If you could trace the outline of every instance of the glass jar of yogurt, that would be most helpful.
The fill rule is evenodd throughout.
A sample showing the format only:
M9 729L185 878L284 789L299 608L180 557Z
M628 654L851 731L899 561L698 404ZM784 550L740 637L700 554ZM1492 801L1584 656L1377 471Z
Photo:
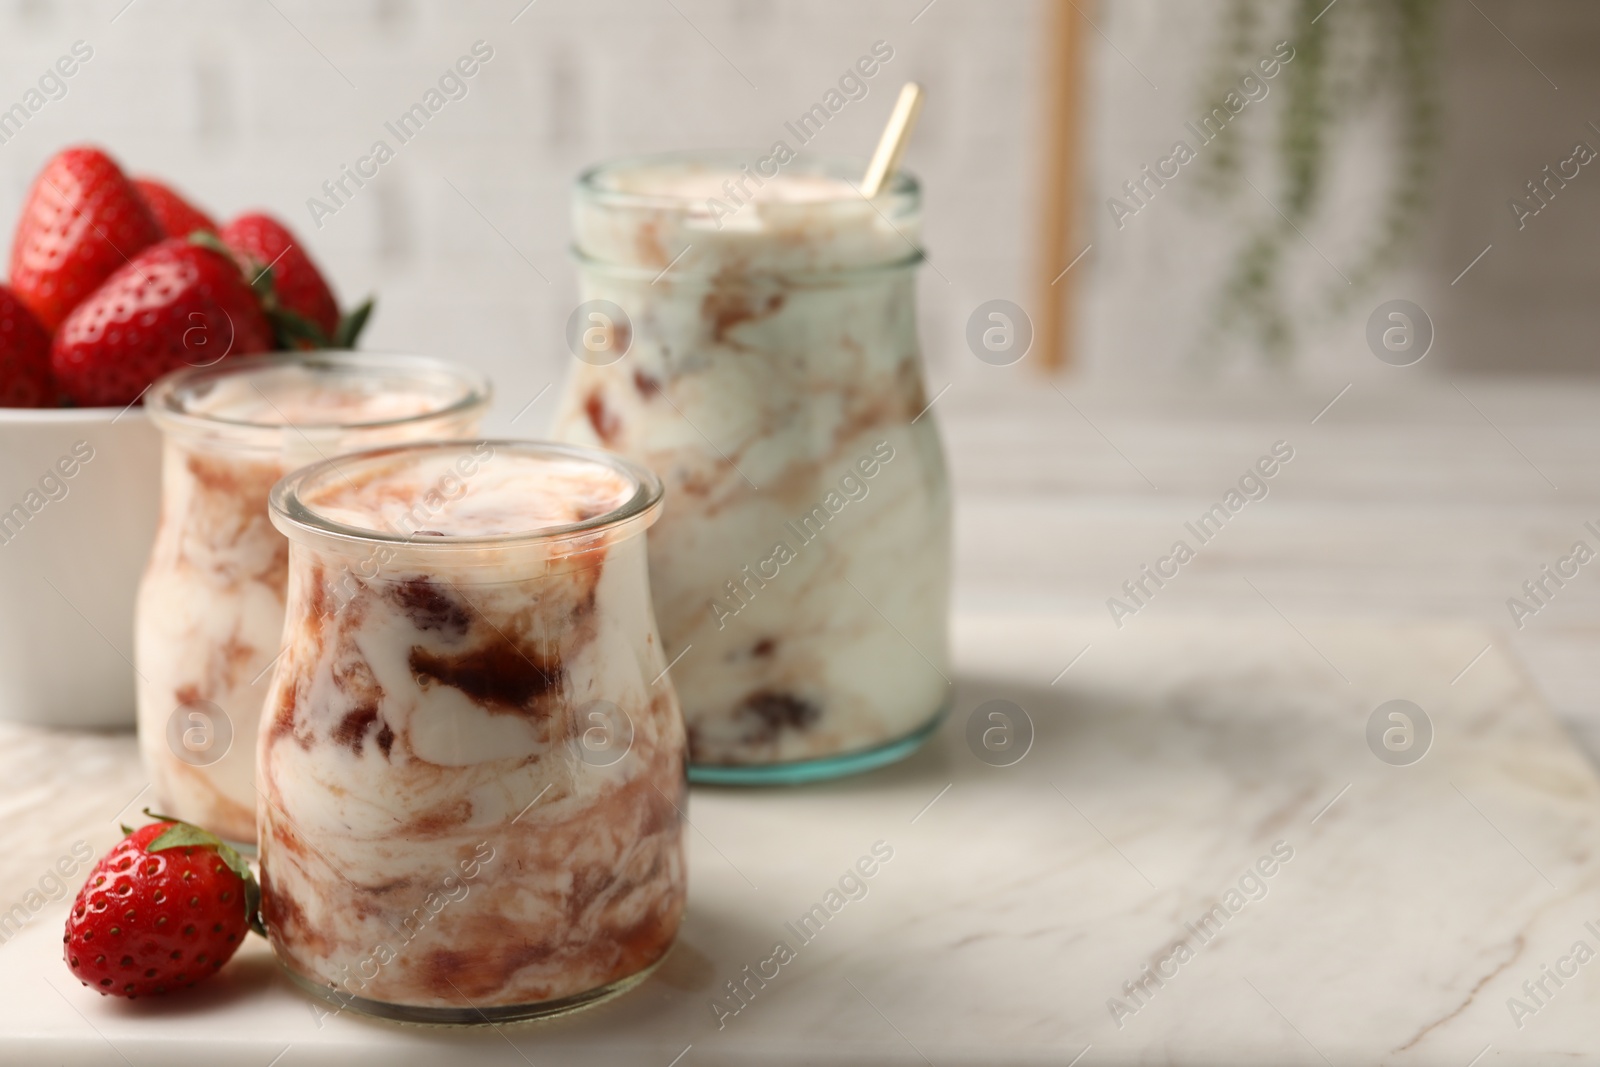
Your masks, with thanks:
M360 447L411 440L473 436L490 399L488 381L470 370L435 359L408 356L323 352L234 359L169 375L152 386L144 406L163 434L162 497L158 532L136 601L135 656L139 739L156 809L203 826L245 847L255 842L254 748L260 711L282 638L288 545L268 519L267 498L272 485L292 469Z
M949 701L947 627L951 549L949 493L941 445L924 389L915 320L914 272L920 261L920 188L902 172L870 203L852 184L864 166L714 155L672 155L604 164L579 177L573 206L582 303L569 321L568 342L575 355L555 429L558 439L613 449L648 466L664 480L669 507L650 540L650 569L659 621L688 726L693 780L736 783L800 781L866 769L908 754L932 729Z
M645 531L660 513L661 485L647 470L604 452L545 443L482 441L393 447L324 462L288 476L271 491L272 520L291 540L285 649L267 699L258 756L262 912L278 958L302 987L352 1010L411 1022L474 1023L548 1016L594 1003L639 981L669 950L683 913L686 887L682 832L687 785L685 732L650 604ZM426 527L405 532L420 512Z

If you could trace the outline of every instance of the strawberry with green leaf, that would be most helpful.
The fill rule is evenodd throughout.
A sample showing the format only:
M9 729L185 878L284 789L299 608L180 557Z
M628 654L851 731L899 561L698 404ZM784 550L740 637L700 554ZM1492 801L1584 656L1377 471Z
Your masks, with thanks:
M373 306L370 299L343 317L333 292L301 242L281 221L264 213L250 213L234 219L220 231L220 239L235 255L260 296L281 348L353 348Z
M66 924L64 956L69 967L82 983L105 995L128 997L166 993L188 987L218 971L233 955L250 929L265 936L259 915L260 890L254 876L236 851L207 830L145 810L156 822L135 830L123 827L126 836L97 863L75 901Z
M258 298L226 250L217 251L215 235L201 231L186 238L171 238L151 247L115 273L63 321L52 343L51 364L57 384L76 403L83 406L119 406L133 403L157 377L185 366L208 366L228 356L271 351L275 340Z

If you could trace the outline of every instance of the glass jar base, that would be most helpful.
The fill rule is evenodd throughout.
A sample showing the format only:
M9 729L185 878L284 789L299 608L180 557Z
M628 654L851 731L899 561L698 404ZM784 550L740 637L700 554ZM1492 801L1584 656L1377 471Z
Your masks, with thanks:
M925 724L909 735L874 748L814 759L763 765L728 765L690 764L688 774L691 783L715 785L795 785L828 780L867 772L904 759L921 746L941 725L949 709L947 703Z
M279 961L279 966L298 988L339 1009L366 1016L409 1025L446 1027L481 1026L549 1019L583 1010L621 996L644 980L670 955L670 950L644 970L599 988L559 999L522 1005L446 1008L401 1005L340 993L334 988L314 982L297 973Z

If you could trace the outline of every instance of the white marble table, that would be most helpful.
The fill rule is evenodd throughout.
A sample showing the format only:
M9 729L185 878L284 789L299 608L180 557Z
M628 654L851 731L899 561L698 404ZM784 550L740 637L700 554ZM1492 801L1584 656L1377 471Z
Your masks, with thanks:
M1169 547L1173 538L1278 439L1292 442L1298 455L1273 482L1269 499L1252 505L1160 599L1153 613L1163 618L1247 615L1271 618L1362 617L1392 621L1469 620L1495 630L1497 647L1511 648L1527 663L1542 693L1593 756L1600 759L1600 585L1588 567L1518 631L1505 602L1581 537L1600 548L1582 524L1600 520L1600 386L1592 379L1566 381L1428 377L1427 364L1395 369L1377 364L1355 339L1350 378L1281 385L1147 381L1056 390L1028 379L1025 367L989 368L976 380L960 367L930 372L932 389L956 382L934 408L943 415L958 500L958 598L968 605L1099 614L1124 580Z
M185 1055L262 1064L435 1064L446 1047L484 1063L685 1063L1070 1063L1274 1063L1469 1063L1542 1063L1599 1058L1600 963L1584 968L1517 1021L1505 1003L1582 940L1600 948L1600 874L1600 783L1512 659L1493 649L1451 683L1488 637L1474 626L1287 625L1279 620L1198 626L1146 618L1109 637L1098 619L970 614L958 620L956 715L928 748L900 766L866 778L797 791L697 790L691 803L693 903L678 949L635 995L570 1020L458 1035L324 1016L277 975L260 943L213 988L164 1003L116 1003L75 985L59 962L59 905L0 950L0 1057L20 1062L165 1064ZM1024 707L1035 726L1033 748L1009 768L981 763L964 740L968 712L995 698ZM1381 762L1365 740L1368 712L1397 695L1417 702L1434 726L1432 750L1410 767ZM892 856L807 944L788 929L877 843ZM796 956L741 1006L725 990L784 939ZM98 739L107 767L135 786L125 739ZM101 811L81 813L73 830L104 844L115 832Z
M848 782L777 793L696 789L691 804L692 907L678 949L633 996L569 1020L465 1035L321 1018L277 976L258 943L209 989L163 1004L106 1002L75 985L59 961L59 903L0 948L0 1062L170 1064L178 1053L249 1064L566 1063L1072 1063L1399 1063L1600 1062L1600 962L1555 985L1541 968L1561 966L1580 938L1599 951L1600 784L1549 707L1590 738L1598 675L1588 650L1599 608L1590 580L1574 581L1520 632L1509 628L1503 601L1600 511L1593 388L1462 386L1489 421L1449 388L1386 392L1358 385L1314 425L1309 421L1339 388L1253 394L1045 393L961 383L944 398L959 503L956 715L926 750L898 767ZM0 817L7 821L0 902L20 902L76 839L102 849L144 801L131 738L0 727ZM1103 603L1279 438L1298 450L1271 487L1121 630ZM721 1030L712 1001L879 840L895 857ZM1035 747L1011 768L983 764L965 742L965 716L992 698L1021 704L1036 725ZM1369 750L1363 729L1374 706L1397 696L1421 705L1437 733L1426 758L1391 767ZM1209 943L1186 931L1279 842L1293 853ZM1148 963L1170 975L1139 998L1126 992ZM1173 971L1173 941L1188 936L1198 948Z

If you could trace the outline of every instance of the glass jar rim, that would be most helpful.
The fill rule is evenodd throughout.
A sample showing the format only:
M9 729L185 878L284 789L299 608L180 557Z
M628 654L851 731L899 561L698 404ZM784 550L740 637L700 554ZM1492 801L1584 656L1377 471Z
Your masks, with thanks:
M319 432L379 430L440 420L445 421L487 408L494 391L488 377L459 363L432 356L347 350L316 350L235 357L172 372L155 381L144 398L145 411L160 429L225 434L243 441L257 440L265 445L278 442L286 430ZM186 407L185 400L201 385L289 367L350 370L435 376L459 386L459 395L449 402L423 412L385 418L336 422L270 422L198 413Z
M385 544L428 553L461 550L506 549L583 539L632 526L648 527L658 518L663 496L662 482L650 469L609 451L555 442L521 439L467 439L405 443L370 448L326 459L289 473L274 485L269 494L269 514L275 526L293 540L297 534L349 544ZM627 499L604 513L576 522L502 534L429 535L425 538L349 525L329 518L311 508L300 498L307 485L332 475L347 477L362 465L404 454L420 456L447 451L470 452L484 445L534 458L557 458L601 465L627 479L632 490Z
M580 172L574 183L574 191L591 200L614 206L663 209L682 208L702 202L703 198L619 189L606 186L603 179L625 170L688 164L722 165L736 170L768 155L757 149L715 149L711 150L686 150L626 156L592 165ZM784 165L769 180L783 173L819 175L843 180L855 190L870 161L864 159L796 153L794 162ZM891 176L876 199L900 200L905 206L895 214L911 214L920 208L921 186L916 176L901 168ZM800 207L857 202L864 199L857 191L853 196L782 202Z

